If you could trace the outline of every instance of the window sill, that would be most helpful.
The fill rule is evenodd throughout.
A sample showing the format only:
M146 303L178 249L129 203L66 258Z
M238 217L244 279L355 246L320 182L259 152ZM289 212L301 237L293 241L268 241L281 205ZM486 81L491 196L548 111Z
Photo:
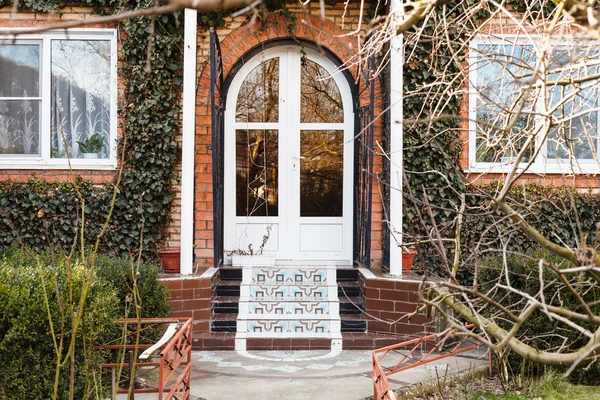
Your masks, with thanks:
M549 165L543 165L535 164L529 167L525 174L531 174L542 175L549 174L572 175L593 175L600 174L600 164L595 163L586 165L582 164L573 166L559 164ZM493 174L506 174L510 172L513 166L511 165L506 165L486 163L479 163L470 166L464 170L465 173L470 174L484 174L488 173ZM522 172L522 168L518 170Z
M0 160L0 170L67 170L71 169L76 170L116 170L117 164L115 160L104 160L100 162L89 162L89 160L72 160L70 165L66 162L51 162L39 160L30 160L26 161L22 160Z

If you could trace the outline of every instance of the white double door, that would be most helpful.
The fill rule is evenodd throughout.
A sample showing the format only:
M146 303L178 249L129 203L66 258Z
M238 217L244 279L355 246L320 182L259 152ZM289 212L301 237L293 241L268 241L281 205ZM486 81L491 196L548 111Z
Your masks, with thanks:
M224 237L225 263L230 262L227 253L232 250L257 251L265 241L263 254L274 255L279 263L310 264L317 263L350 265L352 261L353 229L353 128L354 120L351 91L348 82L331 61L315 52L295 46L282 46L265 50L243 65L232 80L227 96L225 120L225 233Z

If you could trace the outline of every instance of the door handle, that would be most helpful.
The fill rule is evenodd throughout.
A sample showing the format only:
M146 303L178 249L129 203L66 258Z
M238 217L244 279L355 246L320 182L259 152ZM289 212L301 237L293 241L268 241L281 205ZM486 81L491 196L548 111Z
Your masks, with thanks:
M292 156L293 161L292 166L292 170L295 171L297 170L298 161L301 160L305 159L305 157L303 156Z

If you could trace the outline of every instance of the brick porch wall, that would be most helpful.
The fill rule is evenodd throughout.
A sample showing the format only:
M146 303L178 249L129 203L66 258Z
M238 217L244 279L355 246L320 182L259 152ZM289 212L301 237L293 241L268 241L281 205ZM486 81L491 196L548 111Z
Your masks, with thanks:
M406 315L413 313L417 308L419 288L422 279L411 272L406 273L400 278L391 278L383 276L382 271L360 269L360 278L363 292L368 333L383 333L395 335L399 337L415 337L437 332L436 319L426 316L422 313L417 314L409 320Z
M169 295L169 304L172 308L171 317L184 317L193 319L193 344L194 348L203 348L203 334L210 331L210 323L214 275L204 274L200 276L186 277L178 276L174 277L162 276L161 283L167 287Z

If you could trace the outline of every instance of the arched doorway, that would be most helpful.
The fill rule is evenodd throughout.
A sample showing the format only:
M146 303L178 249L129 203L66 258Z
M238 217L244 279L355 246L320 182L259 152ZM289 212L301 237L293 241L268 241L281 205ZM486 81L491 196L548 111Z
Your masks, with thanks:
M272 47L258 54L243 65L232 80L228 90L225 117L225 144L224 246L225 252L237 249L246 250L250 244L257 251L268 231L269 236L264 249L264 253L274 255L279 263L314 263L352 265L353 225L352 221L353 209L354 121L352 97L349 83L329 59L312 50L294 45ZM229 263L229 257L225 256L225 263Z

